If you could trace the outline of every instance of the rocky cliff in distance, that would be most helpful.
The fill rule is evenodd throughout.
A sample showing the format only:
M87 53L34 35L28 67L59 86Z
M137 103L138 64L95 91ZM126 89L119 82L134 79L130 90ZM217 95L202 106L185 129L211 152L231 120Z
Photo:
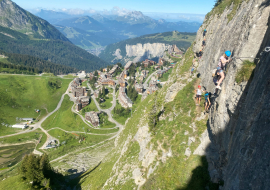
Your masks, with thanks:
M214 85L212 81L211 70L216 68L219 58L226 50L230 50L234 58L232 62L228 67L227 74L222 86L222 91L218 93L218 96L212 98L212 106L209 117L208 124L208 130L211 142L207 149L207 154L210 174L213 181L224 181L224 185L221 189L227 190L250 189L269 189L270 185L270 150L270 106L269 102L270 96L270 52L264 49L270 46L270 19L269 14L270 12L269 1L257 0L250 0L248 1L243 1L241 5L233 4L226 8L223 13L219 15L215 14L206 19L198 32L193 50L199 52L203 38L202 33L205 28L208 31L206 39L207 45L198 67L198 71L201 75L201 84L213 93ZM254 75L248 82L236 83L235 79L239 70L243 65L243 60L248 60L256 63ZM235 6L239 6L233 18L230 17Z
M126 40L112 44L108 45L105 49L99 56L101 58L106 61L115 63L120 62L125 65L128 61L138 62L136 61L141 61L148 58L149 59L161 57L164 55L164 51L171 45L176 44L178 48L182 49L184 52L191 44L195 38L195 33L183 33L176 31L160 33L146 35L139 37Z

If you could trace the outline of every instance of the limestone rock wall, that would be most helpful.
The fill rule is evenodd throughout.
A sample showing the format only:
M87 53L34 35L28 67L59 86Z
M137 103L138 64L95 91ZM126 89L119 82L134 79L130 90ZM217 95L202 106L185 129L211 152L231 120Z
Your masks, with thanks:
M216 68L220 56L227 50L232 51L232 57L236 58L228 67L228 71L225 79L222 85L222 90L218 92L218 95L211 97L212 106L209 114L208 131L211 142L207 149L207 156L209 164L209 170L212 180L216 182L223 180L225 185L220 189L228 190L249 189L269 189L270 185L270 113L270 52L264 51L265 47L270 46L270 5L269 1L259 0L249 0L242 3L239 7L236 14L232 20L228 21L227 15L231 12L232 6L224 11L222 15L216 15L211 17L203 23L198 32L193 50L198 53L200 51L203 38L202 34L204 29L207 29L206 46L203 51L204 53L199 62L198 71L201 76L201 84L209 91L213 93L215 87L212 81L212 75L211 71ZM247 60L254 61L257 65L254 73L254 77L247 82L242 82L240 85L235 82L236 73L243 65L243 60Z
M126 45L126 56L129 57L137 57L137 56L150 58L153 57L158 57L163 56L164 52L168 47L169 46L163 43L157 43L149 44L151 43L141 44L139 43L135 45Z

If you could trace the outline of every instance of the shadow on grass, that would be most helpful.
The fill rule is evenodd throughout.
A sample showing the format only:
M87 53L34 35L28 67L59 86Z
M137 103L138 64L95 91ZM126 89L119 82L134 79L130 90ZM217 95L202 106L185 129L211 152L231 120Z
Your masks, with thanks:
M201 159L201 166L196 167L192 172L192 175L190 180L187 186L185 187L177 187L176 190L203 190L207 188L207 189L212 190L218 190L220 184L213 183L211 182L208 170L208 165L207 160L205 156L202 156Z
M65 177L65 181L69 181L68 182L67 186L70 187L71 187L71 189L81 190L82 189L80 185L80 184L84 182L84 178L82 181L81 179L88 175L98 168L102 162L98 162L100 163L93 168L93 169L86 172L82 172L75 174L69 175Z

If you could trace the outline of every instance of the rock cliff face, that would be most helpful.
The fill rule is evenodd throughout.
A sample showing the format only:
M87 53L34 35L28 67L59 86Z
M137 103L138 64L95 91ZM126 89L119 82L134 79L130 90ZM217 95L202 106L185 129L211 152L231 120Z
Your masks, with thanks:
M228 21L228 15L232 10L232 5L228 8L220 15L213 15L207 20L203 24L198 32L193 50L198 53L200 51L203 38L203 30L207 28L206 45L203 55L199 62L198 71L201 76L201 84L209 91L213 93L215 87L212 81L212 70L216 68L219 58L226 50L230 50L235 58L228 66L226 77L222 85L222 90L218 92L217 96L211 98L212 106L209 116L208 125L208 131L211 142L207 149L207 155L209 166L209 170L212 180L216 182L220 180L224 180L224 185L221 189L229 189L234 190L243 189L269 189L270 185L270 129L270 73L270 51L265 51L265 47L270 46L270 19L269 15L270 11L269 1L257 0L250 0L248 1L243 1L232 20ZM249 81L236 84L235 79L237 72L243 65L243 60L248 60L256 63L254 75Z
M163 56L164 52L168 47L169 46L163 43L157 43L149 44L151 43L141 44L139 43L135 45L126 45L126 55L127 57L131 57L135 56L136 58L137 56L144 57L142 56L149 58L154 57L158 57Z
M4 0L0 1L0 25L11 29L19 31L28 35L34 35L34 37L40 38L55 39L59 39L65 41L69 41L67 38L51 25L46 21L40 18L33 15L27 11L26 11L13 2L9 0Z

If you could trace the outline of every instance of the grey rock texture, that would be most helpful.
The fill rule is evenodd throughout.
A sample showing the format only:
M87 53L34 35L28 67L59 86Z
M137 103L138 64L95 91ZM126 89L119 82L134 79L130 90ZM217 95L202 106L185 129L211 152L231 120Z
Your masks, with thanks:
M34 15L27 11L26 11L10 0L3 0L1 1L0 2L0 16L1 20L0 22L0 26L6 27L15 30L17 30L28 35L34 35L34 37L43 37L49 39L59 39L65 41L69 41L64 35L59 32L56 28L46 21Z
M257 0L249 0L242 3L238 9L236 14L232 20L228 22L227 15L231 12L232 8L226 9L222 15L216 15L205 21L199 30L193 50L197 53L201 48L201 42L203 39L202 32L206 28L208 32L206 37L207 45L204 50L204 53L199 62L198 71L201 75L201 84L209 91L214 92L214 85L212 81L211 71L216 68L220 56L227 50L231 51L233 57L249 57L241 59L253 61L257 64L253 78L238 85L235 81L237 71L242 67L243 63L240 59L235 59L228 67L228 71L225 79L222 85L222 91L218 91L218 96L211 98L212 105L210 111L208 123L208 128L209 138L211 142L206 148L206 153L209 164L209 171L213 182L224 181L224 186L219 188L223 190L242 190L253 189L264 190L269 189L270 185L270 103L270 52L263 52L264 48L270 45L270 19L269 15L270 11L270 5L269 1Z

